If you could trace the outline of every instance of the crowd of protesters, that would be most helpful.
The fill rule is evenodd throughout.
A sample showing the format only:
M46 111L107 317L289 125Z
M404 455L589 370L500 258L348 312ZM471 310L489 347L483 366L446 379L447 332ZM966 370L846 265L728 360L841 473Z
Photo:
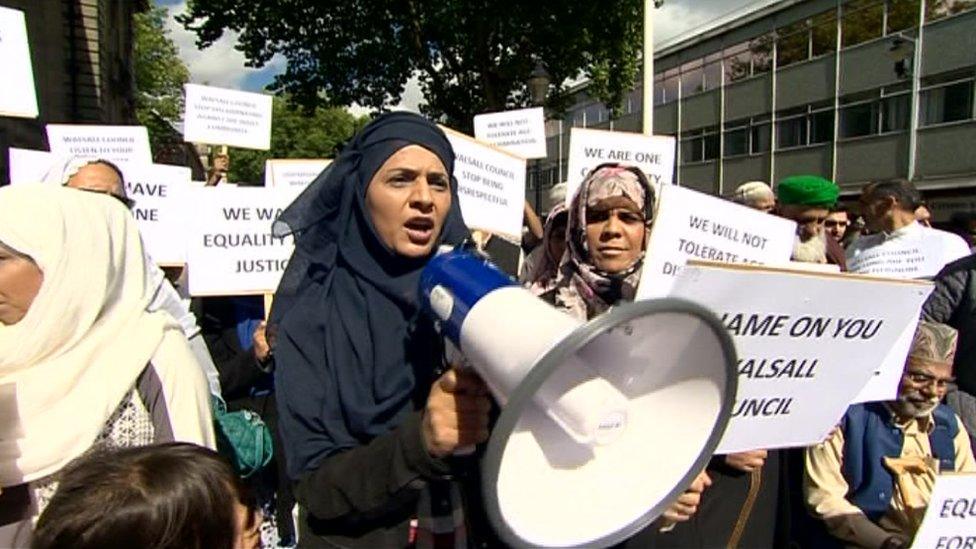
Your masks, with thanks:
M456 450L487 441L496 404L477 375L446 364L443 338L419 309L416 296L421 270L440 246L471 241L543 301L583 321L635 298L657 208L655 189L640 170L615 163L595 167L568 201L559 185L544 224L526 204L526 237L521 243L467 229L461 216L452 147L440 128L416 114L380 115L353 138L336 160L281 217L295 230L295 250L268 318L260 297L187 298L178 277L167 278L145 251L131 215L122 171L106 160L75 162L66 167L61 187L30 184L0 189L0 545L44 547L439 547L497 547L480 500L478 454L456 455ZM939 473L976 471L970 433L976 433L976 298L973 293L976 259L962 237L932 228L918 191L907 181L872 181L853 204L841 205L838 185L818 175L794 175L774 183L748 182L735 189L731 201L796 222L792 260L876 275L863 257L885 247L921 241L936 289L925 305L894 401L853 405L826 440L809 448L717 454L663 515L621 547L909 547ZM220 156L208 183L225 181L228 158Z

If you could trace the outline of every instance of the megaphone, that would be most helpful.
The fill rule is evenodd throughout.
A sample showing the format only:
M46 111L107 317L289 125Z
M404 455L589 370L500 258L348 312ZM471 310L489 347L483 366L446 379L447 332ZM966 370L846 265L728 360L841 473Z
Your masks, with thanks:
M728 423L737 385L735 345L716 316L698 305L674 298L623 304L584 324L551 306L518 285L482 257L460 248L434 257L423 270L420 283L422 306L485 382L502 409L492 430L482 462L482 493L489 520L502 541L513 546L554 547L609 546L629 538L655 520L689 485L710 459Z

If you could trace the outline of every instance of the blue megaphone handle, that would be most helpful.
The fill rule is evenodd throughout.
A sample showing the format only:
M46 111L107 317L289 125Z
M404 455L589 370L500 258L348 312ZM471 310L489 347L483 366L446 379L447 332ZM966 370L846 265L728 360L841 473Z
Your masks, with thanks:
M455 345L461 348L460 338L461 328L468 313L481 298L497 289L517 285L515 281L484 257L460 246L450 251L441 253L430 260L421 273L419 290L421 305L425 313L437 322L443 334L449 338Z

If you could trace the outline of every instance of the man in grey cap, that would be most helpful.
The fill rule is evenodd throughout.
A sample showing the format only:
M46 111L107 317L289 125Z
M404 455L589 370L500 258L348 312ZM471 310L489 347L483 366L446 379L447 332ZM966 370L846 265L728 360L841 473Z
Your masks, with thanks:
M752 181L741 184L736 188L731 197L732 201L745 206L767 213L772 212L776 205L776 201L774 193L770 186L761 181Z

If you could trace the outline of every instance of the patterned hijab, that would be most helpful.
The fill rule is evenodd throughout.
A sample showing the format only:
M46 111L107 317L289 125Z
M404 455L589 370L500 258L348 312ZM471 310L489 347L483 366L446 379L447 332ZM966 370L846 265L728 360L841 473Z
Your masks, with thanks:
M591 171L580 186L570 205L567 229L567 249L561 261L556 283L556 305L565 308L572 314L582 319L588 319L600 314L621 300L633 300L640 278L644 255L643 250L629 267L619 272L611 273L601 270L592 262L586 236L587 210L607 199L617 197L627 198L634 203L643 214L646 224L652 220L655 194L646 177L639 169L614 163L599 165Z

